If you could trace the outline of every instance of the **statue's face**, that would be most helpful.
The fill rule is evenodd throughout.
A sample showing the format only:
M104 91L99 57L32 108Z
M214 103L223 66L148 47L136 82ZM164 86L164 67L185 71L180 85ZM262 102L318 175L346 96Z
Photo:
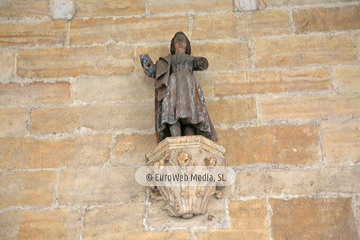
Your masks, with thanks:
M174 40L174 45L176 54L177 53L185 53L187 44L186 45L186 40L185 36L184 36L181 34L177 36L176 37Z

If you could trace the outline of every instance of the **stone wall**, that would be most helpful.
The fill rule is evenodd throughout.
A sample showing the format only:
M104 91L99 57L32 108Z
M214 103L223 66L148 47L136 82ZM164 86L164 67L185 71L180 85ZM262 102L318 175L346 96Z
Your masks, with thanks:
M201 0L197 1L143 0L106 1L90 0L13 0L0 3L0 239L306 239L359 239L360 221L360 0L265 0L255 5L244 0ZM148 227L148 208L151 204L146 189L135 182L134 173L145 161L144 154L155 147L153 96L154 81L144 76L139 61L139 54L149 53L153 60L168 54L170 40L176 31L184 31L190 38L194 55L207 57L211 66L204 72L196 73L205 95L210 115L219 135L218 143L227 149L226 157L229 164L237 173L236 185L227 188L225 201L227 220L216 227L175 225L165 228ZM257 10L245 12L254 6Z

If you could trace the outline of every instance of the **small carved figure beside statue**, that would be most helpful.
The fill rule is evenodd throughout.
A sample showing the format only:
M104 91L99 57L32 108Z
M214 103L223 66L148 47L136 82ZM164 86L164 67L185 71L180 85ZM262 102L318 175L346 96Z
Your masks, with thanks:
M164 57L160 57L154 64L148 54L140 55L140 62L147 77L155 78L155 127L157 135L158 145L153 152L146 154L147 165L163 169L167 166L190 167L203 166L208 168L218 166L226 166L226 162L224 157L225 149L216 143L217 135L207 110L203 93L199 84L193 75L193 71L202 71L207 69L209 64L206 58L192 56L190 41L183 32L177 32L171 40L170 49L170 54ZM215 185L205 185L196 187L183 185L181 186L158 186L152 189L158 192L160 198L168 203L165 208L170 216L181 216L187 219L198 214L206 214L210 196L214 195L220 199L224 196Z

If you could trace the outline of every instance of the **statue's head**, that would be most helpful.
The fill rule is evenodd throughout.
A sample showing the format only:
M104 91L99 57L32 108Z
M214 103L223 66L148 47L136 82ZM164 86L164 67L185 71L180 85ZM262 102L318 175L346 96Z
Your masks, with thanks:
M185 52L183 53L190 55L191 53L191 47L189 39L186 36L183 32L177 32L174 36L171 41L170 48L170 50L171 54L175 54L180 44L180 48L182 43L183 44L185 48Z

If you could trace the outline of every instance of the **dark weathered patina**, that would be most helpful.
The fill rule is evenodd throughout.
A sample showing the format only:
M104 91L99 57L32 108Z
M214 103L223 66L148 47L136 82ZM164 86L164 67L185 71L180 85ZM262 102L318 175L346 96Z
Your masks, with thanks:
M147 54L140 56L141 63L145 73L149 77L155 78L155 122L158 142L170 136L202 135L216 142L217 136L207 111L204 96L199 84L193 76L193 71L202 71L208 69L208 62L206 58L202 57L195 57L191 55L191 47L190 42L183 32L177 32L171 41L170 50L170 54L160 58L155 65Z

